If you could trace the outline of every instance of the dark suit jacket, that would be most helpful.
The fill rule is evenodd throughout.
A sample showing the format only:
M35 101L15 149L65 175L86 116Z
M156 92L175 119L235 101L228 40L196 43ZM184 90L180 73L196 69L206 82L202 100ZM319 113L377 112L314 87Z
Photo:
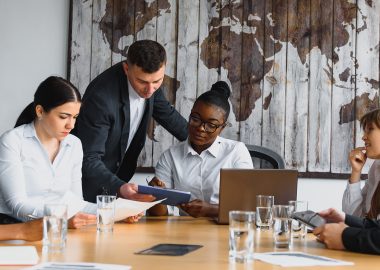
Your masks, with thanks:
M345 228L342 235L342 240L344 245L347 250L358 252L376 254L380 254L380 220L363 219L359 217L348 215L346 215L345 223L350 227Z
M145 143L147 127L151 116L161 125L182 142L187 138L187 122L170 104L164 96L161 88L156 91L153 96L146 101L146 107L139 127L126 153L130 123L130 113L128 87L128 80L123 70L122 63L118 63L102 73L89 84L83 97L83 104L73 133L81 139L84 151L82 185L85 200L95 202L97 194L101 194L105 191L111 194L116 194L121 186L130 180L135 171L138 157Z

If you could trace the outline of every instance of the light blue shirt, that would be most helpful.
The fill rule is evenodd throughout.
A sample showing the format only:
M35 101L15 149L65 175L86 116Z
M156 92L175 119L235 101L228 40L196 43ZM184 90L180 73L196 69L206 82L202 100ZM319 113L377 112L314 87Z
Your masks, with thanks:
M244 143L220 137L218 137L210 147L199 154L192 148L188 141L181 142L165 151L160 157L155 169L155 173L156 177L163 181L167 188L174 188L180 190L191 192L191 199L199 199L209 203L219 204L220 168L234 168L253 169L253 164L249 152Z
M85 204L83 211L89 213L96 211L96 207L92 204L88 203L84 203L82 193L81 172L83 153L81 142L78 138L70 134L65 139L61 141L59 150L52 164L47 152L37 137L33 122L13 129L4 133L0 138L0 212L14 217L23 221L30 220L30 216L42 217L44 204L49 203L66 203L70 209L70 204L80 202Z

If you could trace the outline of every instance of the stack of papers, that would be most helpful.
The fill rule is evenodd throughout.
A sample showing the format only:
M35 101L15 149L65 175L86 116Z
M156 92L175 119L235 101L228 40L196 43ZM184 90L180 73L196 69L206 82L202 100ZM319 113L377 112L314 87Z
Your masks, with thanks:
M69 263L64 263L51 262L47 263L43 263L26 269L27 270L49 270L53 269L66 270L130 270L132 266L120 265L110 264L88 263L75 263L77 262Z
M285 267L308 266L342 266L353 265L353 263L334 259L326 257L309 254L301 252L271 252L267 253L255 253L253 258L272 264L279 265Z
M152 202L143 202L130 200L119 198L116 200L115 207L115 221L119 221L124 219L130 216L134 216L139 214L145 211L155 205L160 203L165 199Z
M0 248L0 265L34 265L38 263L39 257L37 253L36 248L33 246L3 246L1 247Z

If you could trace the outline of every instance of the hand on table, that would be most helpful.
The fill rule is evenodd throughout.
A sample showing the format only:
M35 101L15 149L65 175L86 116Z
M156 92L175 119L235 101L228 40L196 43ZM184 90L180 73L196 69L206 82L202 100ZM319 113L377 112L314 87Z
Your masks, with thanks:
M68 220L68 228L73 229L77 229L87 225L96 224L97 220L96 215L88 214L80 212L79 212Z
M218 205L214 204L211 204L198 199L197 199L185 204L181 204L179 207L193 217L205 217L205 216L209 217L213 217L217 216L218 212Z
M143 212L141 213L138 214L138 215L127 217L127 218L123 220L126 223L134 223L138 222L141 217L145 215L144 214Z
M323 243L330 249L342 250L345 249L344 244L343 246L342 236L343 230L348 226L342 222L338 223L336 223L326 224L320 227L315 228L313 232L313 234L317 236L318 241L322 242Z

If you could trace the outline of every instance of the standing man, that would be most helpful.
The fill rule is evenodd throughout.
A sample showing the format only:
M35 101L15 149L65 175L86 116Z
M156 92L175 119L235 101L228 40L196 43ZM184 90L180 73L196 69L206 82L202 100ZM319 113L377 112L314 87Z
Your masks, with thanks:
M135 171L138 157L145 143L147 127L151 116L180 141L184 141L187 137L187 122L170 104L164 96L161 86L164 78L166 61L166 51L159 43L149 40L141 40L132 44L129 48L126 60L111 67L94 79L87 88L83 98L83 103L74 132L82 141L84 153L82 172L83 191L84 199L95 203L96 196L105 192L112 194L117 193L120 197L137 200L148 201L154 198L150 195L137 194L137 185L128 183Z

